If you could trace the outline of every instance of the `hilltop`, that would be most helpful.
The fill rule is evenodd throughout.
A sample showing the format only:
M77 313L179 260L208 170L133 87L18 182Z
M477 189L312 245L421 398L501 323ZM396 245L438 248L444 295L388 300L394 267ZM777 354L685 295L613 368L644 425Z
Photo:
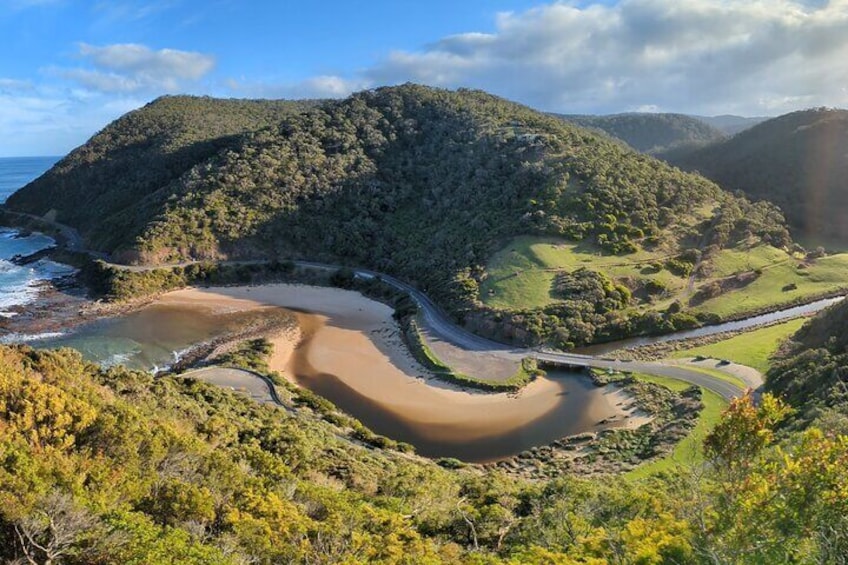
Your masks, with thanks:
M163 98L114 122L46 174L8 199L9 208L40 215L48 214L79 229L90 245L124 261L155 264L191 259L244 258L308 258L367 266L401 277L431 294L459 319L482 308L480 288L491 256L516 236L528 235L588 245L594 253L611 256L631 255L647 248L660 263L669 262L682 281L699 261L703 250L715 250L738 244L785 246L790 242L782 219L772 207L733 196L698 175L690 175L556 118L479 91L450 91L411 85L361 92L343 100L309 104L219 101L205 99ZM657 320L629 326L631 296L622 283L590 274L586 282L594 291L560 296L554 310L541 313L551 323L537 324L538 315L520 316L509 321L517 328L500 337L524 342L554 340L561 345L595 340L606 327L606 336L635 331L656 331ZM503 317L486 309L474 325L481 330ZM216 120L233 126L208 128L204 124L213 108Z
M816 241L835 242L840 245L848 243L848 183L848 154L844 149L848 144L848 111L819 108L791 113L763 122L731 138L690 153L668 158L675 164L688 170L698 171L728 190L741 190L752 199L767 199L780 207L797 235Z
M105 227L112 216L137 205L139 201L170 184L192 168L237 143L242 134L275 124L287 115L299 112L318 103L310 101L241 100L186 96L164 96L116 120L61 160L45 174L11 196L7 206L24 210L38 210L39 215L54 210L61 222L78 227L84 234L98 227L107 231L113 227ZM119 226L118 231L123 233L129 226Z
M580 126L602 131L614 138L621 140L637 151L653 154L669 150L673 148L696 146L723 139L725 135L718 129L699 119L685 115L670 113L626 113L603 116L552 114Z
M750 128L770 118L767 117L746 117L728 114L714 116L691 116L717 129L727 136L731 136Z

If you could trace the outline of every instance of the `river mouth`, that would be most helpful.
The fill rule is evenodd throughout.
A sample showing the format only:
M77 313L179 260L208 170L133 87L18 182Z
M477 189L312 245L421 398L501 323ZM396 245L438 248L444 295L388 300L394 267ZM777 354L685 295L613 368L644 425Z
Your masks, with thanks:
M598 388L583 374L553 371L514 394L467 391L427 376L400 341L391 308L346 290L288 285L269 285L265 287L232 287L223 289L178 291L137 312L88 324L66 335L32 344L42 347L70 346L80 350L88 360L109 365L120 364L147 371L174 363L176 353L198 343L208 342L268 316L288 316L297 329L277 332L270 366L298 384L326 398L378 434L414 445L419 454L429 457L453 457L469 462L484 463L504 459L574 434L640 423L638 418L629 419L621 405L630 403L629 397L610 387Z
M108 367L122 364L131 369L154 371L169 368L193 347L221 339L267 319L270 314L278 319L280 324L296 324L294 315L282 309L222 312L185 305L153 304L138 311L115 317L102 319L79 326L69 333L54 335L32 341L31 345L43 348L71 347L79 351L86 360Z

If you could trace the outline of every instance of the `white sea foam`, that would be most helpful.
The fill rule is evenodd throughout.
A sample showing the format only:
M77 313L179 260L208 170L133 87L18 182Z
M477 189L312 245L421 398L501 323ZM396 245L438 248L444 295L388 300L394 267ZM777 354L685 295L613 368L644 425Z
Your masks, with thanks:
M38 297L40 286L49 281L73 274L76 270L72 267L45 259L41 259L27 265L18 265L8 259L18 255L27 256L54 245L53 240L40 234L35 234L23 238L15 237L16 231L0 228L0 316L9 317L15 314L9 310L17 306L23 306L32 302Z
M27 334L13 333L2 336L0 336L0 344L5 344L28 343L58 338L67 334L60 332L43 332L45 333L33 334Z
M74 273L74 268L47 260L40 260L24 266L15 264L12 260L16 257L26 257L45 249L57 246L55 240L41 233L30 233L24 236L16 229L0 227L0 317L11 318L15 313L8 311L13 307L29 304L37 298L39 286L45 281L56 279ZM0 202L4 202L9 195L46 171L57 161L58 157L27 157L23 158L0 158Z
M128 352L124 352L114 353L100 363L101 367L107 368L122 365L127 365L137 353L136 351L132 351Z

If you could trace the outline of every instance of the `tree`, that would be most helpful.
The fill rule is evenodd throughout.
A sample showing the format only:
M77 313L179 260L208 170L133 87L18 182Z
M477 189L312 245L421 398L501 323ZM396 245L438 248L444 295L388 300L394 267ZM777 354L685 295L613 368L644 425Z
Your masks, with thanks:
M21 549L27 562L33 565L49 565L60 562L63 557L73 555L80 557L93 550L91 544L98 538L99 520L88 510L75 504L69 494L53 491L43 499L39 505L29 514L16 521L14 527Z

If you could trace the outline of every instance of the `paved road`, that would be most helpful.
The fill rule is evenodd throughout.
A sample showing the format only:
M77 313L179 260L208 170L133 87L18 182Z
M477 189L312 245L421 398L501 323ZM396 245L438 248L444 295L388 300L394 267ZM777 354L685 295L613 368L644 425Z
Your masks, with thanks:
M63 240L63 244L68 250L87 254L98 259L104 259L107 257L104 253L87 248L82 237L76 228L47 219L41 216L9 210L3 206L2 211L9 214L25 218L29 218L50 226L57 230L60 234Z
M445 313L424 294L410 285L390 276L363 269L355 269L354 272L361 277L371 278L379 276L386 283L408 293L421 309L423 319L428 329L444 340L464 349L499 355L513 360L531 356L541 361L572 366L631 371L670 377L706 388L729 400L739 396L745 391L742 387L708 374L680 366L651 362L624 361L555 351L526 349L510 347L481 337L464 330L452 322ZM333 266L319 263L305 262L302 265L323 268L338 268Z
M204 381L214 385L242 392L248 395L257 402L268 403L284 406L280 399L272 382L266 377L244 369L221 367L206 367L175 375L181 378L191 378Z
M423 321L427 328L442 339L464 349L489 353L514 360L529 356L544 361L573 366L641 372L670 377L706 388L729 400L742 394L745 389L732 383L702 372L677 365L669 365L653 362L629 362L586 355L543 350L515 348L480 337L459 327L425 294L412 286L394 277L366 269L352 269L357 276L363 278L379 278L386 283L409 294L421 310ZM78 232L72 227L27 214L11 212L43 221L57 228L66 239L69 248L102 258L102 253L86 249ZM200 261L189 261L172 265L142 266L132 266L109 263L115 268L138 272L151 269L191 265ZM338 265L307 261L294 261L298 266L329 270L340 269ZM239 265L262 264L268 262L261 260L225 261L222 264Z

